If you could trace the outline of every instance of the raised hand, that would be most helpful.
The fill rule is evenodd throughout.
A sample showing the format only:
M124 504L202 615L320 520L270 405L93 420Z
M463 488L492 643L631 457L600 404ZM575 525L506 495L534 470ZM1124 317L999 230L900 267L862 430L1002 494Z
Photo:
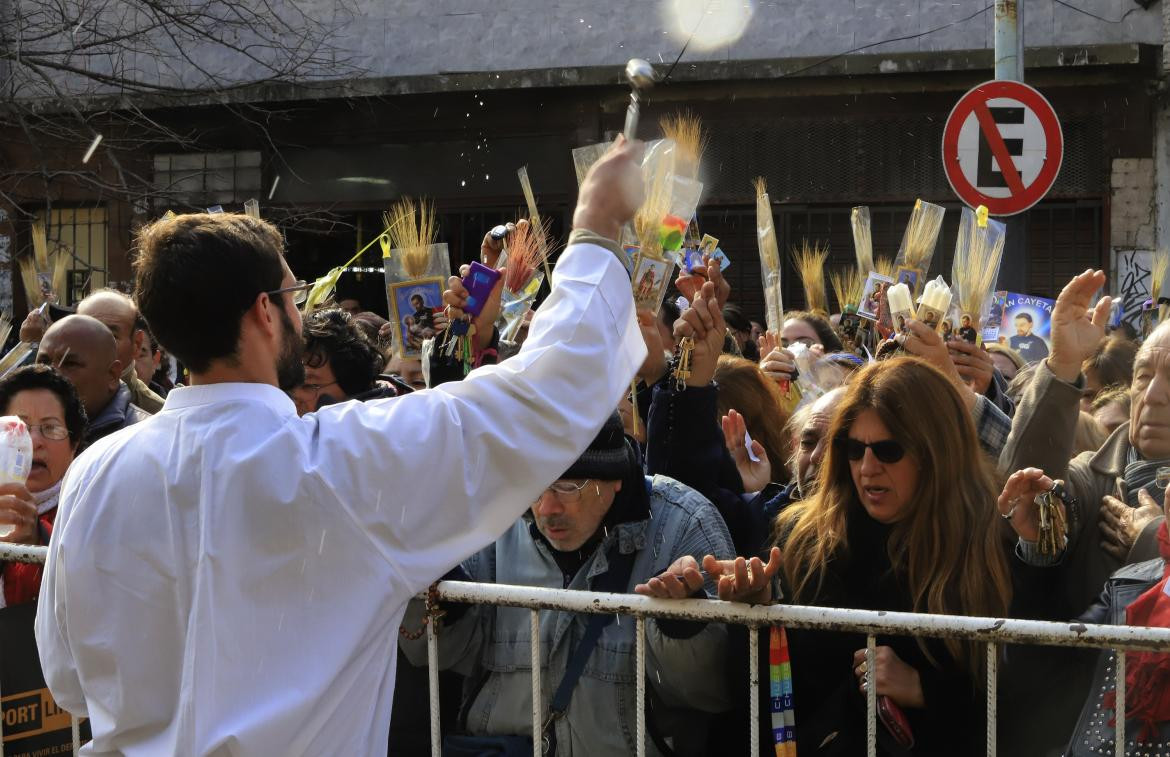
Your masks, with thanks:
M764 356L759 365L762 372L769 378L779 383L791 381L797 372L795 357L792 352L780 346L778 337L770 332L765 332L760 338L760 351Z
M722 427L726 446L735 463L746 492L759 492L771 482L772 467L764 448L758 441L752 440L752 452L760 462L753 462L746 446L747 429L743 416L733 409L722 420Z
M22 323L19 332L19 337L20 341L33 343L39 342L48 326L47 321L38 308L30 311L26 318Z
M709 385L713 378L719 357L722 353L726 330L721 310L716 300L714 284L707 281L696 296L692 307L683 312L675 324L674 334L677 341L688 337L694 339L694 347L691 353L691 374L685 383L689 386L700 387Z
M994 364L991 359L990 355L983 347L975 345L961 339L956 339L946 343L952 361L960 377L978 394L985 394L993 381Z
M708 279L713 285L715 289L715 297L721 310L726 304L730 296L731 290L731 286L723 276L721 267L719 261L713 258L709 255L704 255L704 266L706 267Z
M1035 501L1036 497L1053 488L1054 482L1042 470L1035 468L1026 468L1012 474L1007 480L997 502L997 508L1000 516L1010 521L1012 527L1020 538L1026 541L1035 542L1039 537L1039 507ZM1063 510L1065 505L1060 502L1059 507Z
M719 600L761 604L771 601L772 595L772 580L782 566L781 553L777 547L772 547L767 564L763 563L757 556L748 560L740 556L732 560L720 560L711 555L704 556L703 568L711 578L716 580Z
M503 276L496 283L479 315L472 320L476 328L476 349L485 349L491 342L495 322L500 312L503 283ZM448 278L448 287L443 294L443 301L447 308L447 318L452 321L466 318L465 310L469 294L462 282L462 278L468 274L470 267L465 265L460 268L460 276Z
M581 185L572 225L577 229L586 229L617 241L622 225L632 219L638 208L642 205L645 192L643 176L640 165L645 145L639 141L628 142L620 134L611 149L592 166Z
M642 310L637 313L638 324L647 349L647 357L638 373L638 377L648 386L654 385L665 375L667 368L667 358L658 324L657 315L651 310Z
M720 309L725 306L730 295L731 289L730 285L723 276L719 262L709 255L704 255L702 264L694 266L689 274L685 269L681 270L675 282L675 286L688 301L692 303L695 296L705 282L710 281L714 287L714 295Z
M1090 269L1075 277L1065 286L1056 300L1051 321L1051 354L1047 362L1049 368L1059 379L1072 383L1079 377L1083 361L1092 355L1099 342L1104 338L1112 298L1108 296L1102 298L1093 306L1092 295L1104 286L1106 279L1104 272Z
M496 268L505 246L505 238L501 239L494 239L490 231L485 235L481 245L480 258L483 263L489 267ZM509 234L517 229L517 224L513 223L507 223L506 227ZM528 221L524 220L521 222L527 225Z

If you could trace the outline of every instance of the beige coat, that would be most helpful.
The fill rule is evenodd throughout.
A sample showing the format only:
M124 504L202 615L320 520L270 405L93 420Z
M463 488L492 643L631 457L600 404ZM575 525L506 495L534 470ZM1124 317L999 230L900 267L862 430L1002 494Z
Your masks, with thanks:
M1066 574L1067 597L1074 615L1080 614L1096 600L1109 576L1124 565L1101 548L1101 537L1098 522L1103 497L1110 494L1124 501L1127 493L1123 476L1130 448L1129 423L1121 425L1097 452L1084 452L1070 462L1083 387L1082 377L1075 385L1059 380L1043 362L1024 393L1013 420L1012 430L1000 459L1000 471L1005 476L1026 467L1040 468L1053 479L1063 479L1069 492L1078 501L1074 512L1070 513L1069 546L1061 565ZM1159 518L1147 525L1131 549L1125 565L1159 557L1156 532L1163 519Z

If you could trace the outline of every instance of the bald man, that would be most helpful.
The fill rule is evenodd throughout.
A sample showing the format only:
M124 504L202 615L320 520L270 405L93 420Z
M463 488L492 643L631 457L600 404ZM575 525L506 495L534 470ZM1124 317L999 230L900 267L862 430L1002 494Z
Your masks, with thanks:
M131 298L120 292L110 289L101 289L84 298L77 308L77 313L95 318L106 326L115 338L118 361L123 365L122 379L130 390L133 403L150 414L160 411L165 400L149 388L137 375L134 369L134 362L147 338L137 306ZM38 343L45 333L46 321L37 310L32 310L22 324L19 335L22 342Z
M123 428L145 420L150 415L132 403L130 390L121 380L122 366L117 357L117 345L111 330L99 320L85 315L71 315L52 324L41 339L36 362L56 366L76 387L90 421L83 440L83 446L87 447L95 441Z
M152 391L137 375L134 369L134 361L148 337L142 326L137 306L129 296L115 290L103 289L90 294L78 304L77 313L95 318L106 326L113 334L117 347L116 357L123 367L122 379L130 390L132 402L150 415L160 411L164 403L164 399Z

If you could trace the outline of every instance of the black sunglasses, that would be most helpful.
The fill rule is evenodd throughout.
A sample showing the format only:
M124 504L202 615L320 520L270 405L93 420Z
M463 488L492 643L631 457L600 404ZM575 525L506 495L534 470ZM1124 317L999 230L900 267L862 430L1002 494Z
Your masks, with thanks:
M843 436L834 438L834 445L852 461L858 461L862 459L867 448L872 450L876 458L882 463L891 464L898 462L905 456L906 451L902 444L894 440L884 440L866 444L859 440Z

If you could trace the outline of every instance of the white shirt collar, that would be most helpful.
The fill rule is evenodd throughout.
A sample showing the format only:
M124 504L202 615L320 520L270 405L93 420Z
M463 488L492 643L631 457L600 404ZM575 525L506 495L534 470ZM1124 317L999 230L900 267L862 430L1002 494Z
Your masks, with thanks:
M204 385L185 387L177 387L168 394L162 412L235 401L242 401L262 404L281 414L295 416L296 412L295 404L288 395L272 385L259 383L216 383Z

